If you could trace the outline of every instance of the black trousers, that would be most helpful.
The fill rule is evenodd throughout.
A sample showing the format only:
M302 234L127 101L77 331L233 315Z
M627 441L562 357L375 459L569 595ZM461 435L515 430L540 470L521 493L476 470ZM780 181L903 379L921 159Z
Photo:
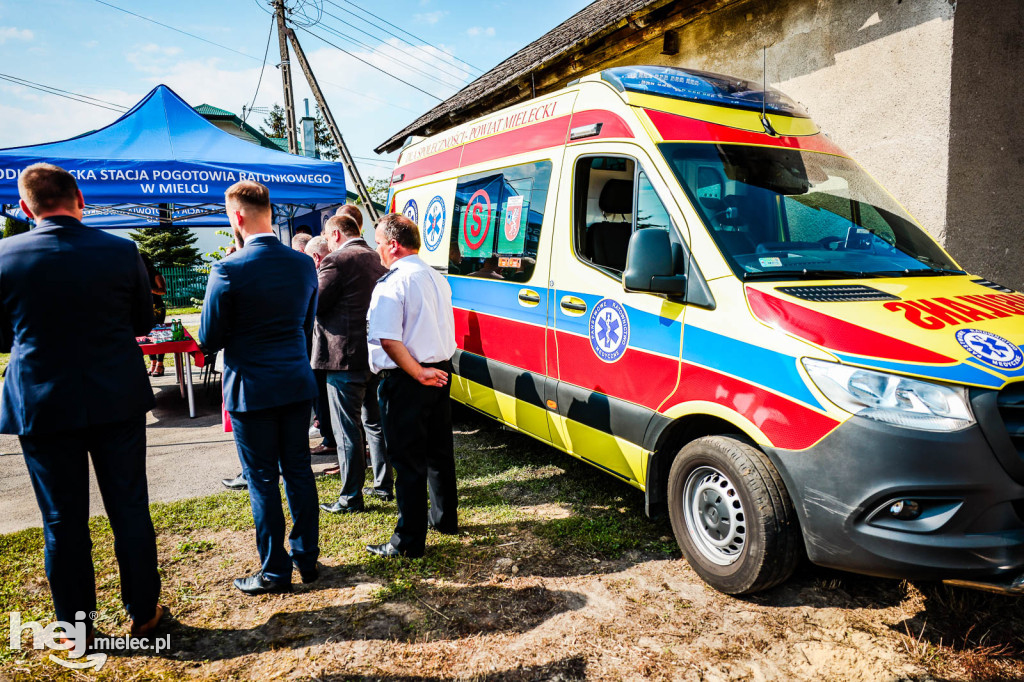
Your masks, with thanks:
M429 522L443 532L455 532L458 527L457 515L458 497L455 469L450 397L450 384L442 387L425 387L400 369L382 372L378 391L384 437L395 474L395 489L398 512L398 520L391 542L394 547L413 557L423 555ZM451 374L451 362L431 364Z
M145 623L154 616L161 585L154 529L150 516L146 470L145 414L131 420L54 434L21 436L20 441L43 522L46 574L49 582L57 620L76 622L76 613L84 613L91 631L91 616L97 608L89 526L89 482L88 461L90 453L104 506L114 535L114 549L119 569L122 600L130 617L138 623Z

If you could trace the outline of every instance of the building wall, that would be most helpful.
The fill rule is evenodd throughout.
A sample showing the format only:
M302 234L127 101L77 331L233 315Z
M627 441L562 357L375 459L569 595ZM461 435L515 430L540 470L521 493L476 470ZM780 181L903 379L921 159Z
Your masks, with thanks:
M1024 3L1019 0L959 0L954 30L951 100L951 133L948 158L947 223L947 246L963 267L1011 288L1024 291L1024 259L1020 253L1024 244L1024 80L1021 73L1024 62Z
M949 180L950 102L955 9L950 0L741 0L698 18L679 29L680 52L673 56L663 55L660 37L606 65L659 64L692 67L762 81L762 48L766 47L767 81L804 105L818 124L842 148L855 158L905 206L939 242L948 242L946 189ZM962 5L983 0L962 0Z

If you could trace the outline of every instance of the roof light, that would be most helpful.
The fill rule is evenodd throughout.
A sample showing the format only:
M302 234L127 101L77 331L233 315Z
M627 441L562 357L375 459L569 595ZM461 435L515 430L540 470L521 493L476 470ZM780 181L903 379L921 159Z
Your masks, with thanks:
M570 129L569 140L576 140L599 135L603 124L602 122L590 124Z
M808 114L801 106L781 92L754 82L709 72L660 66L634 66L613 68L602 71L601 77L619 90L668 97L696 102L751 110L760 112L763 106L765 111L789 116L808 118Z

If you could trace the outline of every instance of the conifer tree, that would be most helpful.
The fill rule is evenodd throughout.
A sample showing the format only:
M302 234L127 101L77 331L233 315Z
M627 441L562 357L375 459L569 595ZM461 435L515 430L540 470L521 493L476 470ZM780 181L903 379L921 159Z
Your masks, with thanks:
M140 251L150 258L156 267L190 267L203 264L203 260L199 251L194 245L199 238L186 225L150 227L131 232L130 236L137 244Z

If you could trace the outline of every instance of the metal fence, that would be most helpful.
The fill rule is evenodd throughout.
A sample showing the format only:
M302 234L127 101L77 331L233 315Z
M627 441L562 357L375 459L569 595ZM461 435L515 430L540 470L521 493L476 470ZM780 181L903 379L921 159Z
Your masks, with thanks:
M198 304L193 299L202 300L205 293L208 278L209 266L195 266L191 267L162 267L157 269L166 281L167 293L163 298L166 307L190 307Z

